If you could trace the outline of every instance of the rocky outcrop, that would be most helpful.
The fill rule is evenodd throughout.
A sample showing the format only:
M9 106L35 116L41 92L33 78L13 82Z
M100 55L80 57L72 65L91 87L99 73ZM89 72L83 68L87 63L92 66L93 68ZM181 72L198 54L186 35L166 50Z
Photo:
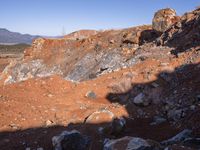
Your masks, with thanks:
M158 44L163 45L164 45L175 48L174 54L175 53L182 52L186 50L187 49L194 48L198 48L200 45L199 41L200 39L200 25L199 27L200 21L200 9L197 9L194 11L186 13L181 17L180 21L171 26L166 32L164 32L158 40Z
M20 60L14 63L10 66L6 68L6 73L7 78L5 83L10 83L22 81L32 78L37 77L46 77L50 75L56 74L62 76L64 79L74 81L83 81L95 78L103 74L109 73L120 69L129 67L135 64L140 61L135 52L141 44L149 42L157 37L157 35L152 29L151 31L151 26L141 26L122 30L112 30L100 32L92 31L80 31L69 35L64 38L56 39L47 39L41 38L34 40L32 46L25 51L23 60Z
M75 40L79 40L87 38L98 33L98 31L94 30L79 30L81 31L77 31L69 34L63 37L66 39Z
M179 21L179 17L176 15L176 11L174 9L166 8L167 9L162 9L156 12L153 19L152 24L153 29L160 32L165 32L170 26Z

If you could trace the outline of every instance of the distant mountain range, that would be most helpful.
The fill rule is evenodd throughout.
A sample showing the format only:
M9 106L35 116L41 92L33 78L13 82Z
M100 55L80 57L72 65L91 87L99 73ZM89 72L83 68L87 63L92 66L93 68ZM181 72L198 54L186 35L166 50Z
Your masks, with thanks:
M34 35L27 34L23 34L16 32L12 32L6 29L2 28L0 28L0 44L7 44L9 45L22 43L27 44L31 44L33 39L40 37L42 36Z

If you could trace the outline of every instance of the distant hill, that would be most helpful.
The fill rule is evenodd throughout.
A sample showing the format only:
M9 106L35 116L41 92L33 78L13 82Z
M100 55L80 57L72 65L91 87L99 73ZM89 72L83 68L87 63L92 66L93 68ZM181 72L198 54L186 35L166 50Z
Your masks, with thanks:
M0 44L8 44L6 45L13 44L18 44L22 43L27 44L31 44L33 39L40 37L40 36L31 35L27 34L23 34L15 32L12 32L6 29L2 28L0 28Z

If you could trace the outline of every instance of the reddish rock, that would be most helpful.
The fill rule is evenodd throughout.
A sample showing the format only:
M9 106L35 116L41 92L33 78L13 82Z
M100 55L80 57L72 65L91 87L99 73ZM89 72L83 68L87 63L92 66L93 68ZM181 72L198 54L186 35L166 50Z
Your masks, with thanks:
M174 9L166 8L167 9L162 9L156 12L153 19L152 25L153 29L160 32L164 32L172 25L180 20L180 18L176 15L176 11Z
M81 30L79 31L73 32L69 34L64 37L65 39L78 40L84 39L89 37L98 33L98 31L94 30Z

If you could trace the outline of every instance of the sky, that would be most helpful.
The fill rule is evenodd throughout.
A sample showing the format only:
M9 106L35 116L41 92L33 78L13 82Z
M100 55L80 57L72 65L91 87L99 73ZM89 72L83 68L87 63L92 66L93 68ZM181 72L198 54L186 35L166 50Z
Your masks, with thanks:
M68 33L82 29L93 29L97 30L108 29L117 29L130 27L145 24L151 24L152 19L155 12L160 9L169 7L175 9L178 15L182 15L186 12L194 9L198 6L200 6L200 0L0 0L0 28L5 28L12 31L23 33L27 33L35 35L60 36L64 33Z

